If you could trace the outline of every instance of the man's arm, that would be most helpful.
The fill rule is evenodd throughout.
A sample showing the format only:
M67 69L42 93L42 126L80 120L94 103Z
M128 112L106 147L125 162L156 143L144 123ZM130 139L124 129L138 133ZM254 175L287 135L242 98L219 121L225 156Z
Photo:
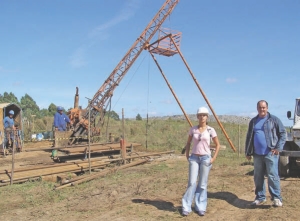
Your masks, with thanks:
M281 121L278 117L277 119L277 126L276 130L278 134L277 133L278 139L278 141L275 148L277 150L280 152L283 150L284 145L286 141L286 130Z
M54 117L54 122L53 123L56 131L58 128L58 121L57 114L55 114Z
M251 152L252 151L249 151L251 144L252 135L253 125L253 119L249 122L248 127L248 129L246 137L245 146L245 155L248 160L251 160L252 159Z

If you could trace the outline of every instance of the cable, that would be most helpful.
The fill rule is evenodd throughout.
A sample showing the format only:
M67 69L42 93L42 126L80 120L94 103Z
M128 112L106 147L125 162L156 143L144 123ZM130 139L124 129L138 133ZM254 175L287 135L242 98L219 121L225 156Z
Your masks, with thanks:
M148 59L148 85L147 100L147 114L146 129L146 150L148 147L148 138L147 140L148 136L148 119L149 103L149 96L150 92L149 87L150 89L150 82L149 84L150 80L150 54L149 52Z
M119 97L113 107L113 110L114 108L121 98L127 88L135 75L139 69L144 60L146 56L144 56L144 57L137 68L133 75L128 83Z

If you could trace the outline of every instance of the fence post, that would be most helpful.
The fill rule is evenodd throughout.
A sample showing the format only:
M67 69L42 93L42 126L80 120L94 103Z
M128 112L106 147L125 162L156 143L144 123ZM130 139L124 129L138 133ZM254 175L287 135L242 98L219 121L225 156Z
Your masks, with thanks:
M126 151L125 140L124 139L120 139L120 141L121 155L123 160L123 164L126 164Z

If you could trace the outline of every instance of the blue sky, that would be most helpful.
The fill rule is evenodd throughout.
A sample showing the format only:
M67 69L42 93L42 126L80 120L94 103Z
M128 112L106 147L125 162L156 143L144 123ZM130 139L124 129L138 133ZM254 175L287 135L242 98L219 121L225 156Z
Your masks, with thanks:
M75 90L79 86L80 104L84 109L87 105L86 97L92 98L166 0L42 0L29 0L23 1L11 0L9 1L0 1L0 93L13 92L19 99L27 93L34 99L41 108L48 108L50 102L68 109L73 106ZM299 81L300 65L300 0L257 0L245 1L235 0L193 1L181 0L163 26L182 32L181 51L184 57L216 113L220 115L230 115L253 116L257 113L256 102L261 99L269 101L269 111L279 117L287 127L292 123L286 117L286 110L294 110L295 98L300 97ZM114 92L111 108L121 116L123 107L125 117L134 117L139 113L144 119L147 113L151 116L158 116L182 114L181 110L148 52L143 51ZM194 114L199 106L207 106L179 55L165 57L156 55L156 57L176 95L187 114Z

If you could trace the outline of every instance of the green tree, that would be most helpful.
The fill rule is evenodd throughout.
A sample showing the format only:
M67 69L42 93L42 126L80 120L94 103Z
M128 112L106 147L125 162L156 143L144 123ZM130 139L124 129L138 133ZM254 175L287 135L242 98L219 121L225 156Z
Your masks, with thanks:
M51 103L48 108L49 115L52 116L56 113L56 105L52 103Z
M50 114L48 110L49 109L44 108L40 110L39 113L40 117L45 117L50 116Z
M108 111L104 114L107 116L115 120L120 120L119 115L114 111Z
M4 92L4 94L2 95L0 95L0 103L14 103L18 105L20 105L20 104L17 97L11 92L10 93Z
M21 97L21 107L25 116L29 117L31 115L36 115L36 117L41 118L40 109L34 100L27 94L24 95L26 96Z
M141 121L142 119L141 115L139 114L137 114L136 119L136 120Z

